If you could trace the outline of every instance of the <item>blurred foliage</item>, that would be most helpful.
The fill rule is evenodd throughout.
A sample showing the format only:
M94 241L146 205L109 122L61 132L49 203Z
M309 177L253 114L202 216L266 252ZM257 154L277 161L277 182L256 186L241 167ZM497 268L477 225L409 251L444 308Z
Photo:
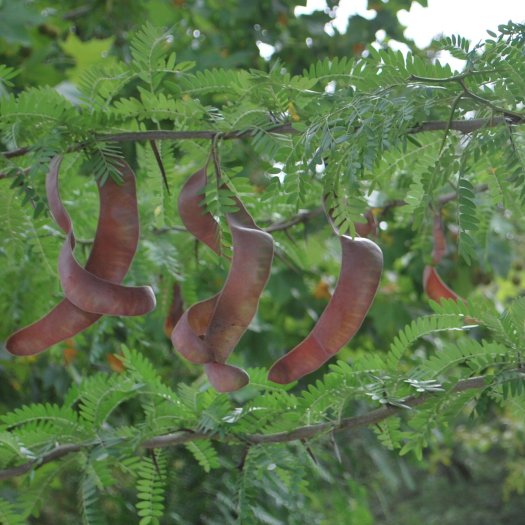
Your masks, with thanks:
M406 57L386 49L389 38L405 42L396 13L411 1L368 2L376 18L350 17L347 33L324 31L335 14L336 2L309 15L294 16L295 1L136 1L49 2L0 0L0 137L3 151L29 146L28 155L0 159L0 340L39 317L62 297L55 264L63 237L46 213L44 182L49 157L81 142L89 147L67 154L60 186L80 240L77 255L86 260L98 207L93 176L108 177L103 160L116 152L132 162L139 181L142 242L127 283L151 283L158 297L158 310L142 318L105 318L79 336L35 357L15 358L0 350L0 468L9 468L45 454L58 445L81 444L82 450L0 485L0 523L136 523L181 523L306 524L519 523L524 509L522 348L525 339L523 206L525 199L524 135L520 125L525 73L523 25L504 25L477 49L456 35ZM278 256L255 319L231 361L250 367L251 385L227 397L210 390L199 367L179 358L162 331L174 280L181 284L185 307L218 291L228 265L181 230L175 199L184 180L207 160L209 141L158 141L171 192L166 192L155 157L145 143L97 143L95 134L145 130L253 130L249 139L219 142L224 175L261 226L275 224L319 207L321 194L337 190L342 227L351 232L364 211L371 209L380 225L376 240L385 254L385 270L380 291L359 333L331 364L286 389L268 383L265 372L272 362L306 336L329 299L339 271L339 246L322 215L314 214L290 228L273 232ZM407 398L427 392L429 402L365 429L323 433L306 441L247 446L243 438L323 422L331 425L381 406L402 406ZM441 205L448 251L438 270L467 303L431 305L422 293L422 270L431 257L433 213ZM506 125L481 127L467 136L448 131L413 134L409 131L425 122L470 118L506 118ZM150 437L185 429L208 433L210 438L151 453L138 445ZM464 75L429 59L441 47L465 62ZM486 387L454 395L454 384L484 374ZM260 56L257 41L276 48L269 64ZM293 124L294 135L269 133L273 126ZM388 37L368 48L380 28ZM221 217L220 203L209 197L209 206ZM477 327L464 327L465 318L475 319Z

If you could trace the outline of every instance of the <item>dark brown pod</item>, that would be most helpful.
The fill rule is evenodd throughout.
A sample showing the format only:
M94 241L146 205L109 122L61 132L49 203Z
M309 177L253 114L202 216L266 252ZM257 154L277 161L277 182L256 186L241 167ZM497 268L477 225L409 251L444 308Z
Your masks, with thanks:
M137 247L139 236L139 224L134 173L123 160L119 168L123 183L119 185L110 179L102 186L98 186L100 202L100 215L93 245L86 266L86 270L100 278L113 283L121 283L131 264ZM9 352L16 355L33 355L77 334L87 328L99 319L100 315L84 311L73 304L68 299L64 299L46 315L34 323L17 331L8 338L5 346ZM51 212L57 223L65 232L71 231L71 221L60 199L58 188L58 171L63 157L58 156L51 160L48 176L46 180L46 188Z
M340 236L342 251L342 258L340 275L332 297L311 332L303 341L274 364L269 373L269 380L282 384L290 383L316 370L341 349L353 337L360 327L374 299L380 280L383 264L382 252L376 244L368 239L360 238L353 239L347 236Z

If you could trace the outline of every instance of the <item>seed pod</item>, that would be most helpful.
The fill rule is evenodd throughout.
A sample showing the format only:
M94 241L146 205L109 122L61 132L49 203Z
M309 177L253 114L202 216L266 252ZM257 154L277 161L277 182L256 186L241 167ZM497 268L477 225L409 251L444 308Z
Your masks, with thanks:
M328 304L310 333L302 342L281 358L271 367L268 378L272 381L282 384L290 383L316 370L341 349L353 337L360 327L372 303L379 285L383 264L383 257L380 248L373 242L364 238L353 238L343 235L339 236L342 252L341 271L333 294ZM327 214L335 232L338 231L328 212Z
M438 302L442 299L452 299L456 301L460 299L458 295L444 283L434 266L427 266L424 267L423 278L423 286L425 294L432 300ZM433 265L437 265L441 260L447 251L446 242L440 213L434 214L433 229L433 242L432 261Z
M444 283L434 267L430 266L425 266L423 277L423 285L425 294L433 301L439 302L443 299L452 299L456 301L460 299L458 295Z
M174 283L172 289L171 300L169 310L164 323L164 332L166 337L170 338L174 327L183 314L184 311L182 298L181 291L180 287L178 283Z
M216 253L220 256L221 250L219 235L219 225L212 215L203 208L204 198L204 191L207 181L207 171L205 166L191 176L184 185L179 195L178 204L179 214L185 226L198 240L207 245Z
M234 366L212 361L205 364L204 368L211 385L219 392L230 392L238 390L249 383L249 376L243 369Z
M174 347L186 358L194 363L205 364L205 369L211 384L219 391L225 392L235 390L247 384L249 377L243 370L226 364L226 360L248 327L256 312L260 296L269 277L273 255L273 241L271 235L258 228L249 214L240 201L236 200L237 212L227 214L226 218L232 235L233 255L230 270L222 290L217 295L193 305L184 313L174 329L171 337ZM200 205L203 198L202 193L207 181L206 169L203 168L190 177L182 189L179 198L179 211L186 228L218 254L220 249L217 223L210 213L204 213Z
M123 180L120 185L110 179L102 186L98 186L100 202L100 215L93 245L85 269L92 274L111 283L120 283L125 276L133 259L139 239L139 225L134 173L123 160L118 167ZM30 355L38 353L57 343L69 338L86 329L100 318L99 314L84 311L76 306L66 298L41 319L11 335L6 342L6 347L9 352L16 355ZM50 210L58 225L67 233L72 231L70 218L62 204L58 190L58 171L63 157L57 156L51 162L46 185ZM65 242L74 245L74 237L72 236ZM150 301L152 296L148 293L145 298ZM86 289L86 295L92 294L91 290Z
M80 309L90 313L122 316L143 315L154 309L155 305L155 297L150 286L134 287L123 286L98 276L80 265L74 257L75 238L71 221L60 199L58 180L59 170L58 164L55 169L51 168L46 179L46 188L50 209L58 224L63 229L67 236L60 253L58 267L63 290L67 299ZM102 227L102 232L111 232L119 210L110 204L108 207L101 208L98 228ZM121 249L127 251L132 251L132 259L136 250L136 243L133 250L120 239L116 239L112 236L100 237L97 242L104 244L107 251L117 251Z
M298 345L275 363L270 370L268 378L272 381L282 384L290 383L316 370L341 349L353 337L360 327L373 301L379 284L383 262L382 252L376 244L367 239L341 236L342 259L340 276L332 297L310 334Z
M367 222L365 223L359 222L354 224L355 229L357 233L361 237L367 237L372 233L375 237L377 234L377 223L375 218L371 209L368 209L364 215Z

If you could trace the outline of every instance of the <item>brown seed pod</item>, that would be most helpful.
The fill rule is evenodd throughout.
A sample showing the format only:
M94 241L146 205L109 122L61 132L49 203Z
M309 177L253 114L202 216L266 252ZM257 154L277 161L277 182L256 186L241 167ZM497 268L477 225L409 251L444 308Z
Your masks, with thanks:
M130 316L146 314L155 308L155 297L150 286L134 287L123 286L98 276L80 265L74 257L75 238L71 221L61 201L58 182L59 172L59 164L53 163L46 179L46 188L50 209L57 222L67 235L66 241L63 245L60 253L58 266L61 282L66 298L77 307L87 312L98 314ZM111 235L119 210L112 206L102 209L99 218L99 228ZM135 253L136 245L132 251L130 245L121 241L128 239L116 239L110 236L97 238L98 243L104 243L106 250L117 251L121 249Z
M425 294L433 301L439 302L443 299L452 299L456 301L461 298L443 282L436 270L433 266L425 266L423 277L423 285Z
M357 233L360 237L367 237L371 234L375 236L377 235L377 230L378 226L372 210L368 209L364 215L367 222L365 223L360 222L354 224L355 229Z
M236 200L237 212L227 214L226 218L232 235L233 255L230 270L222 290L217 295L193 305L184 313L174 329L171 338L174 346L184 357L195 363L204 364L210 383L219 391L225 392L235 390L247 384L249 378L243 370L226 364L226 360L248 327L256 312L260 296L269 277L273 255L273 240L271 235L259 229L240 201ZM216 252L220 254L220 248L217 223L210 213L204 213L201 204L203 197L202 193L207 181L206 168L203 168L190 177L182 189L179 198L179 212L187 229Z
M270 370L268 378L277 383L284 384L294 381L316 370L341 349L353 337L360 327L374 299L380 280L383 264L383 257L380 248L373 242L364 238L353 238L343 235L339 237L342 250L341 272L333 294L328 304L310 333L303 341L275 363Z
M204 198L203 192L207 182L207 171L205 166L191 176L184 185L179 195L178 202L178 207L180 216L185 226L198 240L207 245L215 252L220 255L221 253L218 224L212 215L203 208Z
M423 286L425 294L432 300L438 302L442 299L452 299L456 301L460 299L458 295L444 283L434 266L427 266L424 267L423 278ZM437 265L441 260L447 251L445 235L444 236L442 221L440 212L434 215L433 228L433 240L434 244L432 254L432 261L433 265Z
M102 186L98 186L100 205L99 219L94 242L84 270L110 283L118 284L123 280L131 264L137 247L139 236L139 224L134 174L128 165L122 161L119 168L122 178L122 184L118 184L110 179ZM6 347L9 352L16 355L30 355L38 353L55 344L71 337L87 328L102 316L79 308L66 298L41 319L11 335L6 342ZM50 209L55 221L68 235L66 242L69 246L74 245L71 225L71 221L60 199L58 188L58 171L63 157L57 156L51 162L46 184ZM151 305L151 294L147 291L145 298ZM84 293L89 296L93 293L91 289L85 289Z
M183 302L180 287L178 283L174 283L172 287L171 301L168 313L165 319L164 326L164 332L166 337L170 338L172 333L173 329L183 314L184 310L183 306Z

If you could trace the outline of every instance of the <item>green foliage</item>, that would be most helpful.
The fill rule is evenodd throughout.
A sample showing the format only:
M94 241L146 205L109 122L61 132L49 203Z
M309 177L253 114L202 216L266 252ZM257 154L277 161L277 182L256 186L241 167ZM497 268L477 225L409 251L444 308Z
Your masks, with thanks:
M476 216L476 210L474 188L470 182L465 178L461 176L458 186L458 197L459 219L460 232L459 253L464 257L466 261L470 263L471 259L475 256L475 246L471 236L478 230L478 219Z
M24 518L17 511L14 505L7 501L0 498L0 519L2 524L7 525L24 525Z
M388 450L401 454L405 471L446 447L453 448L455 429L506 416L506 425L523 417L524 397L522 358L525 328L523 225L525 196L525 145L522 110L525 67L523 25L509 23L476 47L457 35L435 43L466 63L460 74L418 52L408 54L370 47L362 57L324 57L305 63L276 60L268 67L258 59L242 58L227 45L220 63L216 55L222 36L212 29L232 22L217 8L211 20L202 19L203 3L168 30L149 23L114 41L110 57L88 68L72 53L73 67L67 72L75 96L42 86L21 89L17 82L27 71L0 65L0 139L7 154L0 158L0 224L1 338L41 315L63 297L56 278L55 263L63 237L46 216L43 178L50 156L65 152L63 196L75 219L80 259L87 258L96 222L95 184L118 177L117 164L124 157L136 170L142 230L141 243L127 282L151 282L160 300L158 311L139 320L106 318L81 335L36 358L17 360L0 353L0 467L5 470L29 463L16 499L10 487L0 490L0 521L17 524L49 511L48 497L78 495L75 511L85 524L104 524L114 510L120 522L161 523L337 523L342 521L372 523L365 486L380 486L371 469L359 480L353 465L368 460L388 473ZM251 385L232 395L219 394L208 386L200 368L176 355L162 329L174 279L181 282L185 307L216 293L224 281L227 264L205 247L197 248L183 228L177 210L177 194L187 176L208 162L210 178L203 203L221 225L221 243L228 255L231 242L225 218L242 201L258 223L272 231L276 244L276 263L259 311L231 360L249 366ZM356 337L321 371L287 387L267 381L268 365L305 337L325 307L338 275L339 246L319 207L324 198L339 232L355 235L355 225L369 209L380 225L376 239L385 253L385 277L372 310ZM440 210L448 249L438 271L467 300L430 303L421 296L421 269L429 262L432 218ZM359 453L341 429L373 425ZM505 491L523 491L523 479L510 468ZM287 39L282 18L269 38ZM411 2L388 2L381 9L391 13ZM130 8L129 21L144 13L146 2ZM211 145L222 170L220 181L212 168ZM180 44L189 40L201 47L202 58ZM148 443L160 436L173 446L161 449ZM201 41L193 28L207 25L207 38ZM19 12L36 24L29 3ZM82 19L78 31L96 32ZM149 14L167 7L156 0ZM277 54L292 53L289 41ZM161 163L147 141L152 136ZM218 495L212 503L205 501L204 493ZM113 39L92 43L99 50ZM53 457L69 446L67 457ZM103 27L118 23L107 16ZM288 1L281 15L296 5ZM246 59L247 67L230 67ZM338 497L333 486L344 485Z
M219 468L220 465L217 453L213 446L209 440L202 441L192 442L186 445L188 449L202 468L208 473L213 469Z
M138 479L136 487L138 501L136 505L137 513L140 518L139 525L158 525L163 514L164 505L163 503L166 484L166 460L163 454L158 454L153 451L150 457L143 457L138 468Z

